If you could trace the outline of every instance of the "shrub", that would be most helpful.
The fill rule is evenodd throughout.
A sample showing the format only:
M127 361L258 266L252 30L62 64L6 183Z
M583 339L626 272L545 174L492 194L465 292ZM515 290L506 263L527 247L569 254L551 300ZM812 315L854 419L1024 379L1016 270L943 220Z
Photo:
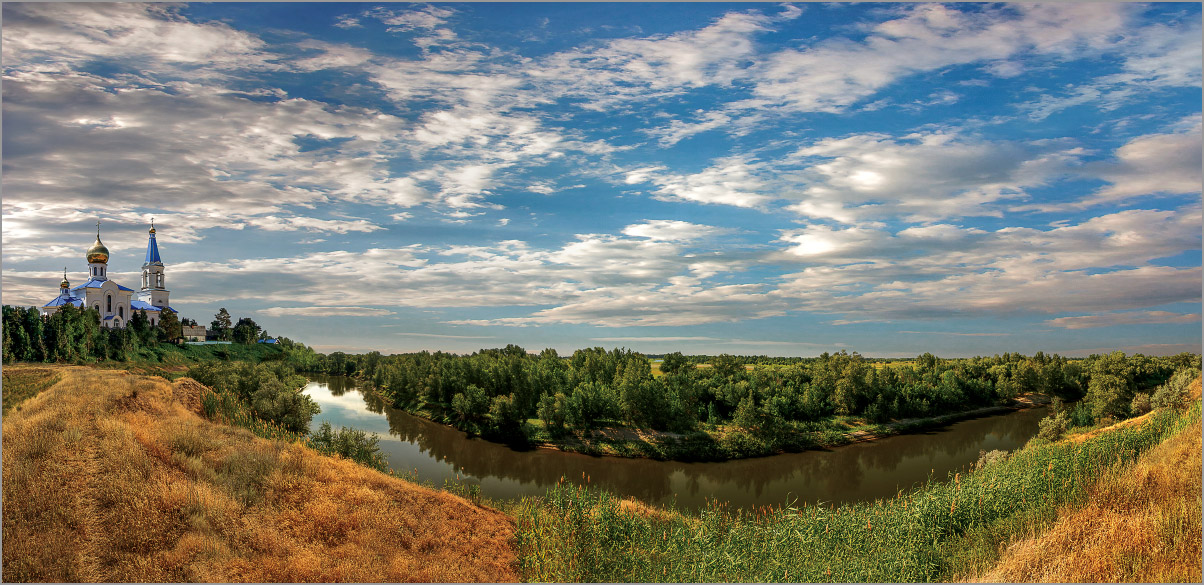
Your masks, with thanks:
M369 435L364 431L350 428L342 427L336 433L329 422L323 422L317 431L311 434L308 440L309 446L326 455L336 455L356 462L367 467L386 473L388 472L387 460L379 449L379 437L375 434Z
M1199 375L1198 371L1187 369L1178 371L1165 383L1157 388L1151 399L1151 407L1156 408L1182 409L1188 402L1189 388L1191 382Z
M981 469L987 466L1007 459L1009 452L1004 450L994 450L990 451L980 451L980 456L975 466L976 469Z
M1135 396L1131 404L1131 410L1133 415L1138 416L1150 412L1152 408L1151 403L1151 396L1147 393L1138 393Z
M1056 414L1048 416L1039 422L1039 426L1038 437L1047 441L1055 442L1062 438L1069 425L1065 412Z

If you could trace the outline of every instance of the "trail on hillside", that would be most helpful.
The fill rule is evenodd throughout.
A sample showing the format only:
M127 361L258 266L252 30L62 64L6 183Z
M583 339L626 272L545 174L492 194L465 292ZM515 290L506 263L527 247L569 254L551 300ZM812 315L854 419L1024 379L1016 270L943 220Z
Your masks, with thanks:
M195 381L176 382L115 371L78 367L62 369L62 380L3 419L3 580L8 581L325 581L517 581L512 548L512 521L497 511L292 444L263 440L244 430L212 423L194 414Z

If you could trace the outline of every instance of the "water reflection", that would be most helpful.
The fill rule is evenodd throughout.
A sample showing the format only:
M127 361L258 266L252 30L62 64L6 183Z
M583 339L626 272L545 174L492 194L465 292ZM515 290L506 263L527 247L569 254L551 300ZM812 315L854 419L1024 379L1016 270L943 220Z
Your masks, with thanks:
M700 508L708 498L723 500L738 508L789 502L853 502L888 497L935 474L938 479L977 460L980 450L1015 449L1035 434L1043 408L958 422L940 431L895 437L833 449L717 463L688 463L595 457L546 449L518 451L394 409L374 394L360 392L349 377L315 377L304 391L323 407L310 426L315 428L324 421L377 433L392 468L416 470L421 479L438 484L457 476L479 482L485 495L498 499L541 494L563 476L570 481L602 486L615 493L656 504L674 503L683 508Z

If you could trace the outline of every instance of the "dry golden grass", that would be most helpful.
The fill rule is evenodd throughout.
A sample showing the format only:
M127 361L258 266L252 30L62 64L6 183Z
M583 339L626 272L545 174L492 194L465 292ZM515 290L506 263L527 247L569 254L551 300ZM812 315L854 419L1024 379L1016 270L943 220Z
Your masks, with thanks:
M1125 466L1102 478L1093 490L1089 503L1082 508L1061 510L1055 524L1042 534L1013 543L995 567L978 579L988 582L1201 582L1201 425L1196 423L1149 452L1132 465Z
M303 446L263 440L244 430L207 422L188 408L196 383L137 376L120 371L73 367L60 370L61 380L3 419L3 580L8 581L361 581L515 581L511 519L450 494L418 486L342 460L325 457Z

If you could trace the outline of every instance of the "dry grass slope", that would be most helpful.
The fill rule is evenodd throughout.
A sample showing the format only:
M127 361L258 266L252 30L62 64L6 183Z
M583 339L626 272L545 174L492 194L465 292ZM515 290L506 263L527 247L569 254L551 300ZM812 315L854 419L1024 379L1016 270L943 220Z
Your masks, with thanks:
M291 444L263 440L242 429L213 424L193 414L195 383L137 376L124 372L77 367L60 369L60 382L23 404L20 411L3 419L3 581L363 581L515 581L511 520L496 511Z
M1152 450L1135 463L1114 471L1100 479L1086 507L1060 510L1057 523L1039 535L1013 543L1004 554L996 567L978 579L990 582L1201 582L1201 425L1196 423ZM1197 379L1193 393L1198 398L1200 383Z

